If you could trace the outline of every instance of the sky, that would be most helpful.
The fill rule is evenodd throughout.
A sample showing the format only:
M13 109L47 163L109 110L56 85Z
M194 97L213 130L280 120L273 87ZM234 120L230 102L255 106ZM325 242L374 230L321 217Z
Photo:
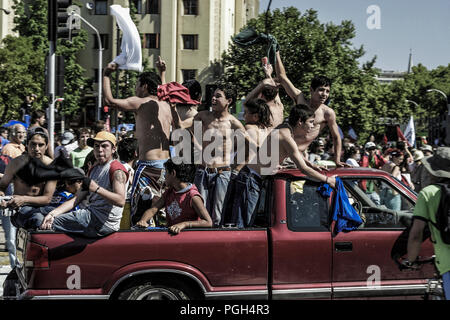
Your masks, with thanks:
M447 66L450 62L450 0L272 0L271 9L294 6L303 14L306 10L311 8L318 11L318 17L321 23L332 22L339 25L343 20L351 20L356 27L356 35L352 42L356 48L363 44L366 53L358 62L363 63L369 60L376 55L377 59L375 66L383 70L407 71L409 55L411 49L414 66L420 63L430 70L440 65ZM260 13L266 12L270 0L260 0Z

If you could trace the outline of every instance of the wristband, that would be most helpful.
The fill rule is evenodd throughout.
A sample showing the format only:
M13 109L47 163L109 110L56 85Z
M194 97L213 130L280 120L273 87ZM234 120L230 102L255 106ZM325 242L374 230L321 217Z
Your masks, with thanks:
M98 186L96 190L95 189L94 193L97 193L100 188L100 186Z

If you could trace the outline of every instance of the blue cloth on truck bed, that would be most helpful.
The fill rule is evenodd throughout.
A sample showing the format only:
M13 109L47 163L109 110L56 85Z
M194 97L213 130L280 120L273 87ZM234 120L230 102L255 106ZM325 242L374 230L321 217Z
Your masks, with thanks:
M336 177L336 190L334 202L334 207L332 216L332 220L336 222L334 230L335 235L342 231L347 232L355 230L363 223L362 219L354 208L350 203L347 194L346 190L342 181L339 177ZM330 197L329 185L323 183L317 190L325 197Z

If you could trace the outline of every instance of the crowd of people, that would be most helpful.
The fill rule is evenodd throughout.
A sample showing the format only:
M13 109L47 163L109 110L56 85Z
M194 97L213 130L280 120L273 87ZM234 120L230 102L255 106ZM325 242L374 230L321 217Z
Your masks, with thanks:
M257 203L261 193L264 177L272 174L282 167L294 166L312 179L336 187L336 176L324 174L323 167L368 167L384 170L417 192L429 184L423 171L422 160L434 151L428 144L415 149L400 141L389 144L377 144L373 136L363 147L346 138L341 140L335 112L326 105L331 92L331 80L321 74L311 80L309 100L288 78L278 50L274 69L270 64L263 64L264 79L247 95L243 105L244 121L240 121L229 112L236 99L234 92L228 84L218 83L212 97L210 110L198 111L202 95L200 84L195 79L182 83L165 82L166 63L159 57L157 68L159 72L143 72L138 79L135 96L122 99L114 98L111 91L110 76L119 69L115 63L108 64L103 73L103 90L105 103L120 110L134 112L136 129L132 132L120 131L117 136L109 132L103 122L97 122L95 127L64 131L54 147L49 145L49 133L45 128L45 114L34 112L29 130L19 123L10 127L8 138L2 133L0 196L13 196L1 200L2 218L9 250L14 244L15 227L66 232L88 237L102 237L118 230L125 225L144 228L167 227L174 235L187 228L220 226L231 223L239 227L253 227ZM284 106L278 94L281 86L293 101L288 118L284 118ZM175 136L181 132L187 133L181 142L175 144ZM321 134L327 127L331 136L322 139ZM187 138L188 149L176 148L185 143ZM11 249L11 264L14 265L14 253ZM261 150L267 151L266 157L261 157ZM11 140L3 144L3 139Z
M360 145L355 141L353 141L349 138L343 138L343 150L341 154L341 159L347 164L352 167L365 167L379 169L388 172L411 189L418 193L425 186L429 185L427 178L423 173L422 158L434 155L434 149L430 144L422 143L419 147L409 146L407 142L401 140L388 142L376 142L372 134L369 140L364 145ZM318 165L322 165L328 167L334 167L334 163L329 160L334 157L330 147L331 143L327 137L316 139L311 145L308 151L309 161ZM427 137L422 137L425 142Z

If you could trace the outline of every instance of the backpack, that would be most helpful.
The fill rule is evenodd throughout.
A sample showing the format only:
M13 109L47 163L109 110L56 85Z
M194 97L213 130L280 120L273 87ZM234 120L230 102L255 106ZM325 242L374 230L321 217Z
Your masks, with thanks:
M436 216L436 224L432 223L439 231L443 242L446 244L450 244L450 182L445 183L436 183L436 185L440 186L441 190L441 197L440 202Z

